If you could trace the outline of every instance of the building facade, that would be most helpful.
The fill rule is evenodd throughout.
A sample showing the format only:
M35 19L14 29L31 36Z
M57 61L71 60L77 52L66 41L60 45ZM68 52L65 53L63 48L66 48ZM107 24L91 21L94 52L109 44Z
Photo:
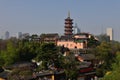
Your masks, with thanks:
M89 37L90 39L92 35L88 33L78 33L80 34L76 34L71 36L61 36L57 42L57 46L63 46L67 48L72 50L73 49L82 49L87 48L87 44Z
M106 32L107 36L111 37L110 38L110 40L113 40L113 29L111 28L107 28Z
M5 39L9 39L10 38L10 34L7 30L5 33Z
M40 40L41 42L50 43L55 43L55 46L59 37L60 36L56 33L50 33L48 34L43 34L40 36Z

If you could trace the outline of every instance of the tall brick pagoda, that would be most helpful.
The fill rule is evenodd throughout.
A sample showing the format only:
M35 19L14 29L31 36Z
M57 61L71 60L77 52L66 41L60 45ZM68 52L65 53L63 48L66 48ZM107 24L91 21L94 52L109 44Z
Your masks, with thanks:
M72 28L74 27L72 26L73 22L72 23L73 19L70 18L70 12L68 12L68 16L65 20L65 30L63 31L65 31L64 35L67 36L73 35L72 30L73 32Z

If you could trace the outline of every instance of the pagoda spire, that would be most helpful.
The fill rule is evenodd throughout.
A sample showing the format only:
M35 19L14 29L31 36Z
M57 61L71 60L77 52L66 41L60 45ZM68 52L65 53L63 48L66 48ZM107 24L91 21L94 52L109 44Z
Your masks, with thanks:
M70 19L70 11L68 11L68 16Z

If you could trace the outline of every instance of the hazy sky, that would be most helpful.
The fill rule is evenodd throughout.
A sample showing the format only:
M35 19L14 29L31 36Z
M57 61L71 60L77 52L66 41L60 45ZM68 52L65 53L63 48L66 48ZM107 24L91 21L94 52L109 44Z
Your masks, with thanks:
M9 31L10 33L10 35L15 35L19 32L34 34L49 33L56 33L63 34L64 32L64 19L67 18L68 11L70 11L71 15L71 18L75 20L72 22L74 22L73 26L74 26L76 22L79 28L80 28L82 32L88 32L93 34L96 35L103 33L105 33L106 29L106 28L111 27L114 29L114 39L120 41L120 0L0 0L0 36L4 35L5 31Z

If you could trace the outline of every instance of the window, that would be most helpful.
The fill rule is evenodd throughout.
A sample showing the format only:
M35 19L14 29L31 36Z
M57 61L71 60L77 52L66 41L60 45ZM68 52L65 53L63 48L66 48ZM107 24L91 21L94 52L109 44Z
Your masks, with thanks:
M72 47L72 44L70 44L70 47Z
M67 42L66 46L67 48L69 44Z
M75 49L77 49L77 46L75 46Z

